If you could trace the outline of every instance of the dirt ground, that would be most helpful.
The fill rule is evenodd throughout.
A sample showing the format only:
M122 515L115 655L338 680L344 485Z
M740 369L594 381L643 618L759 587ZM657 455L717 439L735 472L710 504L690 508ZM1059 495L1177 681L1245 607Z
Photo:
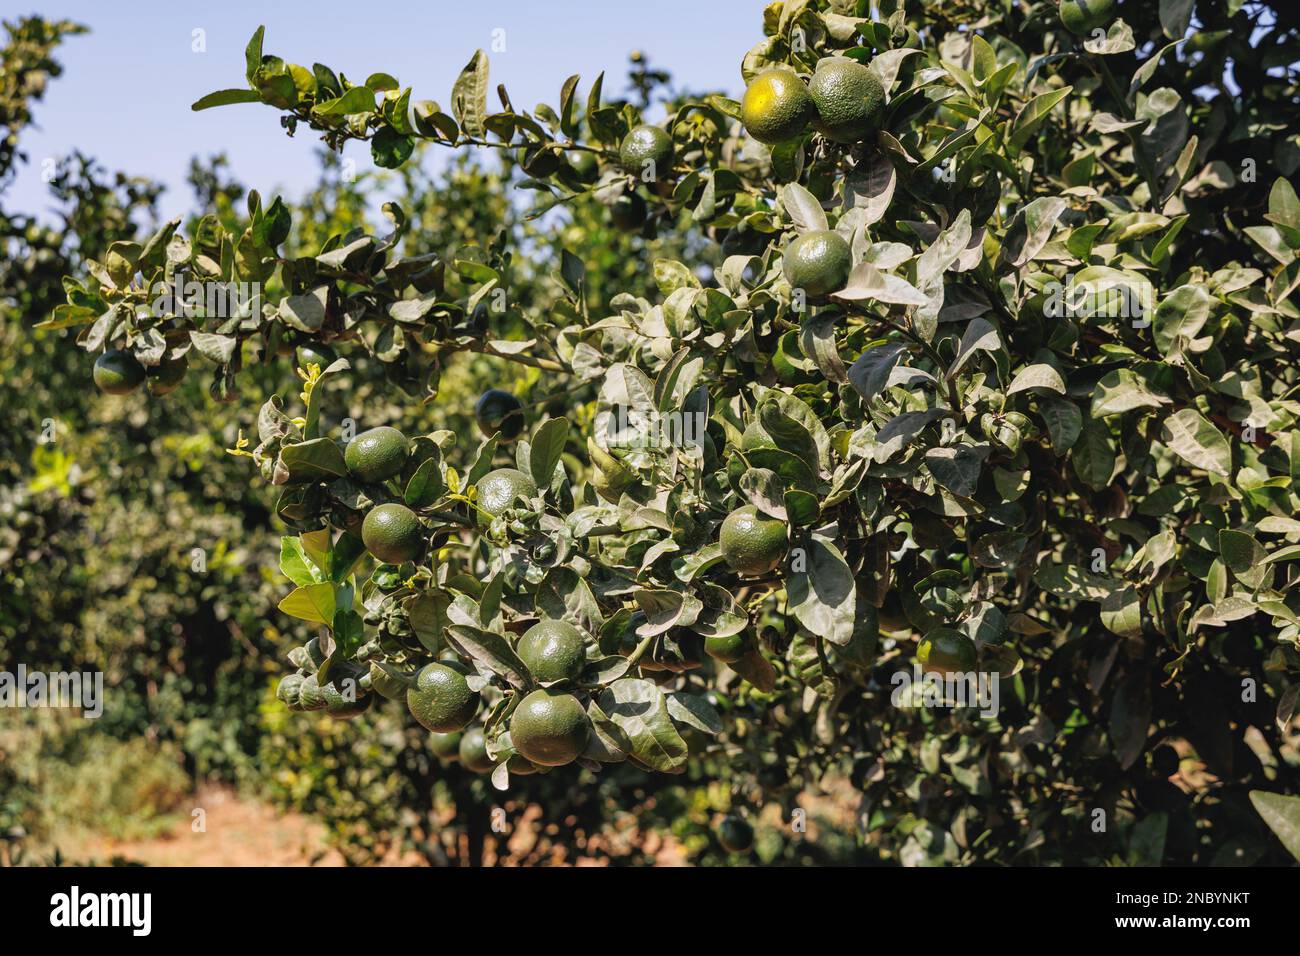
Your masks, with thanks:
M309 817L279 811L225 787L207 786L195 795L191 806L202 810L202 829L195 829L194 818L183 818L156 839L118 840L92 833L60 840L60 849L67 859L103 865L113 862L161 866L344 866L342 855L327 848L323 828ZM488 864L512 866L529 857L537 838L540 810L531 806L520 818L506 842L505 854L487 859ZM687 860L679 843L654 833L644 835L645 847L662 867L684 865ZM392 858L382 865L424 865L422 858L412 855L405 859ZM578 866L602 865L602 860L581 856L570 862ZM561 864L566 861L557 857L533 862Z
M68 858L105 864L116 858L128 862L159 866L342 866L342 857L325 847L323 827L298 814L283 814L225 788L209 787L196 794L192 806L203 811L202 830L196 830L194 818L180 820L171 830L152 840L118 841L92 834L61 848Z

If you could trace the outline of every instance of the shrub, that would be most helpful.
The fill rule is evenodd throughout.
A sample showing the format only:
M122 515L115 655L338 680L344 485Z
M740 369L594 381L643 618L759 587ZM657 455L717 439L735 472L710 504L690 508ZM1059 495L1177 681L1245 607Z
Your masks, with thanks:
M515 787L510 717L537 682L515 652L518 634L541 617L569 620L589 639L579 698L591 731L577 765L676 773L724 752L738 793L790 809L797 791L839 770L861 790L860 821L881 858L919 862L1211 862L1226 845L1250 859L1280 859L1246 798L1251 788L1294 794L1296 754L1289 728L1298 658L1292 337L1300 230L1293 76L1295 19L1281 4L1121 4L1107 24L1060 19L1057 4L884 3L773 3L740 69L747 83L804 83L824 59L846 55L871 69L886 98L859 138L820 133L805 99L747 138L740 103L714 94L676 105L663 124L673 162L638 177L620 165L619 144L648 120L639 107L566 82L556 108L488 107L488 58L477 52L454 85L448 113L379 72L366 87L265 54L260 28L248 46L246 88L210 94L194 108L260 101L334 146L366 138L377 166L400 169L419 143L554 154L529 168L536 217L593 193L612 208L644 205L637 267L657 286L645 296L589 282L588 245L557 251L552 299L512 297L520 251L498 232L476 249L407 249L408 219L394 208L392 234L337 231L306 254L287 255L293 217L283 203L250 194L246 221L163 227L146 244L119 243L75 278L49 324L73 326L88 352L130 348L144 367L184 355L212 370L214 398L235 399L249 353L274 354L283 340L328 344L341 358L306 370L297 406L271 399L236 449L278 493L274 512L290 529L280 567L296 586L280 608L322 628L321 659L296 651L298 676L342 684L358 662L406 671L444 655L475 668L485 702L480 718L497 788ZM420 434L397 481L367 483L347 474L333 416L355 368L378 362L407 393L432 397L446 356L463 351L526 367L549 387L510 454L493 437L472 448L450 429ZM998 713L897 706L917 647L968 646L979 671L1001 678ZM138 289L182 271L219 280L278 278L261 314L141 316ZM789 561L768 573L741 577L721 559L717 529L742 505L788 527ZM434 545L425 560L373 566L350 530L370 506L396 501L416 512ZM850 250L848 277L791 286L782 256L799 237L832 230ZM478 481L501 466L518 468L536 487L488 513L477 506ZM1147 765L1165 741L1198 765L1175 786ZM703 654L703 640L745 632L748 652L725 667ZM1261 62L1239 38L1257 35L1270 52ZM654 247L662 235L685 236L676 254ZM771 443L743 440L756 421Z

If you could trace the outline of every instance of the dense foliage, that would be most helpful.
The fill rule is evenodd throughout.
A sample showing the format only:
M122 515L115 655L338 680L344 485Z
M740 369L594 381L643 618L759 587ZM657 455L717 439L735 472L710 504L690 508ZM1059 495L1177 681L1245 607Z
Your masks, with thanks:
M1110 3L794 2L763 10L763 39L743 57L744 102L710 94L670 104L666 120L571 77L554 107L519 110L502 87L490 107L487 56L475 53L442 109L380 71L360 83L266 53L260 28L248 46L245 88L215 92L194 106L270 105L290 134L310 127L332 148L363 139L378 166L404 170L425 144L506 152L533 201L517 229L508 203L464 234L429 236L430 218L390 204L390 231L330 230L250 191L241 213L166 224L147 239L118 241L81 265L43 328L72 329L112 388L186 366L217 401L238 401L246 383L296 349L301 394L269 399L233 449L275 493L274 514L287 526L279 566L295 587L279 608L321 629L294 652L278 696L290 708L364 720L387 697L439 732L464 732L458 754L503 790L541 787L582 800L574 776L595 774L627 808L676 774L727 780L737 807L778 803L787 821L805 792L842 775L860 792L860 833L871 857L920 862L1247 862L1284 859L1247 795L1281 834L1298 784L1291 720L1300 670L1294 367L1300 204L1295 192L1298 14L1289 5L1212 0ZM515 441L489 415L483 443L413 411L472 405L446 378L464 357L523 370L525 429ZM1000 709L899 706L894 689L916 659L929 668L1000 674ZM183 284L251 283L264 297L195 306L158 293ZM540 621L568 621L581 638L576 668L526 635ZM526 223L569 217L556 242L527 242ZM487 792L462 765L445 776L471 800ZM371 390L377 371L408 400L400 410ZM597 209L623 237L611 246L593 239ZM724 826L723 847L744 842L743 820ZM481 729L486 760L465 749Z

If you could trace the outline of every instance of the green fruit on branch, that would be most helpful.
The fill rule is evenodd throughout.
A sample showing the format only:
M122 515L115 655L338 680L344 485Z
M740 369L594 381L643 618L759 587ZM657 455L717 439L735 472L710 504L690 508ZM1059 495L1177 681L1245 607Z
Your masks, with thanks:
M466 679L469 669L457 662L440 661L427 664L418 671L413 684L405 693L408 709L418 722L428 730L439 733L449 733L462 730L473 720L480 702L480 695L471 690Z
M380 426L358 434L346 446L344 457L349 473L359 481L367 483L380 483L396 476L401 472L410 455L410 443L400 430L387 426Z
M106 394L123 395L133 392L145 381L146 373L144 368L131 352L119 349L113 349L105 352L96 359L93 369L93 379L98 388Z
M544 620L530 627L520 639L516 649L517 654L528 668L535 680L541 683L549 683L561 681L576 681L580 675L586 662L585 650L586 640L581 631L567 621L557 620Z
M541 766L554 767L566 765L576 759L586 748L591 730L590 722L580 702L572 695L541 688L529 694L520 701L511 717L510 726L511 739L519 753L532 762Z
M803 80L791 69L784 67L775 67L766 70L754 77L747 87L741 103L741 121L747 132L756 140L765 144L774 145L794 138L804 133L816 115L816 107Z
M481 395L475 406L475 417L479 428L484 437L498 436L500 441L511 442L518 438L526 424L522 402L511 393L500 389L490 389Z
M186 357L182 356L175 359L163 362L159 365L146 371L148 386L151 393L159 396L167 394L175 390L183 381L187 373L188 365Z
M482 727L473 727L466 730L461 737L458 750L459 760L462 766L474 773L486 773L491 771L495 765L487 753L486 740Z
M733 634L718 636L705 636L704 641L704 651L715 660L725 664L732 664L742 659L748 651L748 643L745 631Z
M299 708L308 711L323 710L337 719L351 719L365 712L370 706L371 696L363 692L359 685L359 673L348 671L347 675L321 684L315 674L304 677L299 687Z
M295 351L296 366L305 370L312 364L319 366L322 371L330 365L337 359L337 355L333 348L320 342L311 342L298 345Z
M620 163L625 171L640 178L649 173L649 180L656 180L664 176L670 171L673 151L672 139L667 132L657 126L641 125L632 129L623 139L619 151Z
M372 508L362 523L362 540L367 551L382 563L399 564L420 557L425 545L425 531L415 513L403 505L395 503L385 503Z
M721 820L717 827L716 832L719 843L728 851L734 853L744 853L752 848L754 837L754 831L752 826L741 817L734 815L728 815Z
M967 635L952 628L940 627L928 632L918 646L917 659L925 672L943 675L969 673L975 669L977 661L977 649L972 639Z
M835 57L821 60L809 82L809 93L817 109L817 116L813 121L814 128L830 139L842 143L860 142L876 128L884 102L885 92L878 78L869 68L851 59Z
M782 272L792 289L802 289L806 296L817 299L844 288L852 267L852 255L848 242L838 233L828 229L801 234L789 244L782 258Z
M1076 35L1085 36L1108 25L1115 15L1116 0L1059 0L1059 14L1062 24Z
M531 499L537 495L537 488L531 477L516 469L510 468L502 468L490 472L482 477L477 484L477 504L480 511L494 517L513 507L517 498Z
M732 511L722 523L719 540L724 560L731 569L745 575L762 575L779 567L788 549L788 535L785 523L762 513L754 505L744 505Z
M610 206L611 220L616 228L624 232L638 232L644 225L647 218L647 205L645 199L635 192L627 192L618 197Z
M429 748L436 758L445 764L460 761L460 747L463 733L459 731L444 733L430 733L429 738Z

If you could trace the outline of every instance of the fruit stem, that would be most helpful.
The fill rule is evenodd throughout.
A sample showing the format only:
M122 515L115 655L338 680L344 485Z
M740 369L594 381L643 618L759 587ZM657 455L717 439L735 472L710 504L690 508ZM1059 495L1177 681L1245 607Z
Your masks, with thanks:
M654 634L644 637L628 658L629 666L635 666L648 650L654 639L657 635Z

